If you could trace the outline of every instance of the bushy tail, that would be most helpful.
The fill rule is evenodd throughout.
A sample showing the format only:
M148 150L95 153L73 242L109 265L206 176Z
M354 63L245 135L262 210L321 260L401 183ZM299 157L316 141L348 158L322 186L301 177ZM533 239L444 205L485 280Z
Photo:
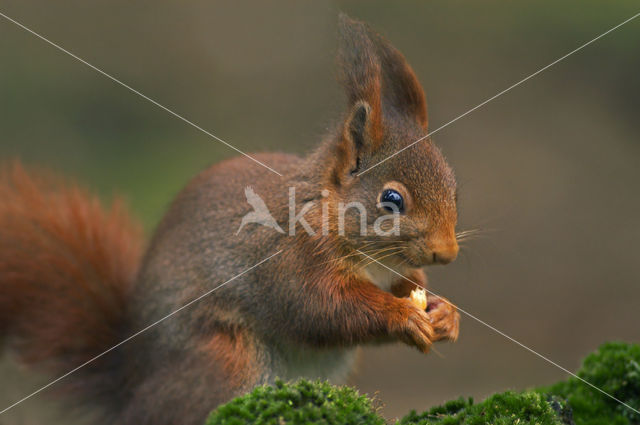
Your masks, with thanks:
M0 346L4 344L21 360L53 374L64 374L115 344L126 334L127 300L137 272L142 248L140 227L130 219L121 201L115 201L109 210L103 209L98 199L74 185L69 185L59 178L43 173L27 173L19 163L0 169ZM112 392L119 383L122 366L117 353L109 354L64 379L64 383L88 396Z

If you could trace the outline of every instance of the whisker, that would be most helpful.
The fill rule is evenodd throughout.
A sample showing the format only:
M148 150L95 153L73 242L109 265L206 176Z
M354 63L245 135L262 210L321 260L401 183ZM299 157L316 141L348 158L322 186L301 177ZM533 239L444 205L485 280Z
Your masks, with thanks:
M364 255L363 255L361 259L356 263L353 265L354 269L361 269L360 264L368 260L368 257ZM368 256L371 257L373 256Z
M343 256L337 257L323 262L317 263L310 267L308 268L314 268L321 265L330 263L340 261L347 258L358 255L362 254L358 252L353 252ZM364 250L363 249L359 250L369 255L376 254L377 251L373 250Z
M378 262L383 259L393 255L395 255L402 251L402 249L397 249L397 250L380 257L376 259L372 259L366 264L360 267L360 268L364 268L373 263L374 262Z
M382 259L400 252L408 246L407 242L398 243L398 241L390 240L365 240L363 244L356 250L345 255L324 261L316 263L309 267L302 269L306 270L318 267L326 264L339 262L362 254L363 253L373 258ZM361 266L362 263L368 259L364 255L363 258L357 261L353 267L356 269L368 266L370 263ZM329 245L318 250L313 254L317 255L322 254L335 246ZM402 263L406 262L406 258Z
M470 229L456 233L456 240L459 242L480 236L481 236L489 232L491 230L485 229L481 229L477 228L475 229Z
M395 245L393 246L381 248L380 249L376 251L376 255L379 254L383 253L387 251L391 250L395 248L405 248Z
M443 359L446 357L434 347L432 345L431 350L432 351L441 358Z
M328 245L323 248L318 250L316 250L314 254L317 255L321 254L329 250L334 249L335 249L335 245L331 244L326 244ZM371 242L363 244L360 248L361 250L368 247L374 243L374 241Z

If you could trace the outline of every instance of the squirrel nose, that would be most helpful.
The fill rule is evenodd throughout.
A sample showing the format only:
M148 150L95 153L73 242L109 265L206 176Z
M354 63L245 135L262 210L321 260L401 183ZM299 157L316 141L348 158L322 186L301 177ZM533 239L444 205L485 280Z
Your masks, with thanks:
M434 264L447 264L455 260L457 256L459 249L457 242L455 240L452 242L446 242L434 244L432 247L432 260Z

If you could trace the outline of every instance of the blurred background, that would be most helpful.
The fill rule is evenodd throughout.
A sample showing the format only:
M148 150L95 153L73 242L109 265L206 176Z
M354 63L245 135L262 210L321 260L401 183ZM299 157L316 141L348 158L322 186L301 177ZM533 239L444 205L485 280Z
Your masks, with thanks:
M1 11L244 151L285 151L303 154L313 148L346 104L335 78L336 23L339 10L370 23L406 55L426 90L432 130L640 11L636 1L497 2L451 1L288 2L125 0L70 1L2 0ZM433 136L456 171L460 186L460 230L481 228L483 235L467 243L455 264L429 270L431 287L471 313L572 371L585 355L606 340L640 341L640 270L638 264L640 233L640 17ZM201 169L236 153L0 17L0 160L20 157L27 163L44 165L81 180L108 199L116 193L125 195L150 234L176 192ZM470 318L463 315L459 342L440 345L428 357L401 345L365 348L352 384L383 401L383 414L392 418L460 396L484 397L492 392L548 384L565 377L565 373ZM32 377L5 360L0 369L0 408L34 390L42 378ZM54 387L0 417L1 424L53 423L45 407Z

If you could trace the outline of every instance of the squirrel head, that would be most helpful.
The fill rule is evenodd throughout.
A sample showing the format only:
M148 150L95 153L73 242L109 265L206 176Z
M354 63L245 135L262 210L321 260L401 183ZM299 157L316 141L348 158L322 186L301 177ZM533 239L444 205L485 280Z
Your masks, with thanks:
M360 222L361 212L356 207L344 211L342 240L352 248L372 253L373 258L384 258L391 263L413 267L437 263L447 263L455 259L458 251L455 229L457 219L456 198L456 182L452 171L438 148L427 138L428 118L424 92L413 71L402 54L387 41L363 23L351 19L343 14L339 21L340 44L338 58L340 79L348 98L348 111L339 131L329 144L328 165L323 184L329 191L327 196L333 205L359 203L367 210L367 233L363 236ZM398 226L395 233L383 236L374 229L376 219L393 213L398 221L384 220L380 227L389 231L389 225ZM407 147L422 138L420 142Z

